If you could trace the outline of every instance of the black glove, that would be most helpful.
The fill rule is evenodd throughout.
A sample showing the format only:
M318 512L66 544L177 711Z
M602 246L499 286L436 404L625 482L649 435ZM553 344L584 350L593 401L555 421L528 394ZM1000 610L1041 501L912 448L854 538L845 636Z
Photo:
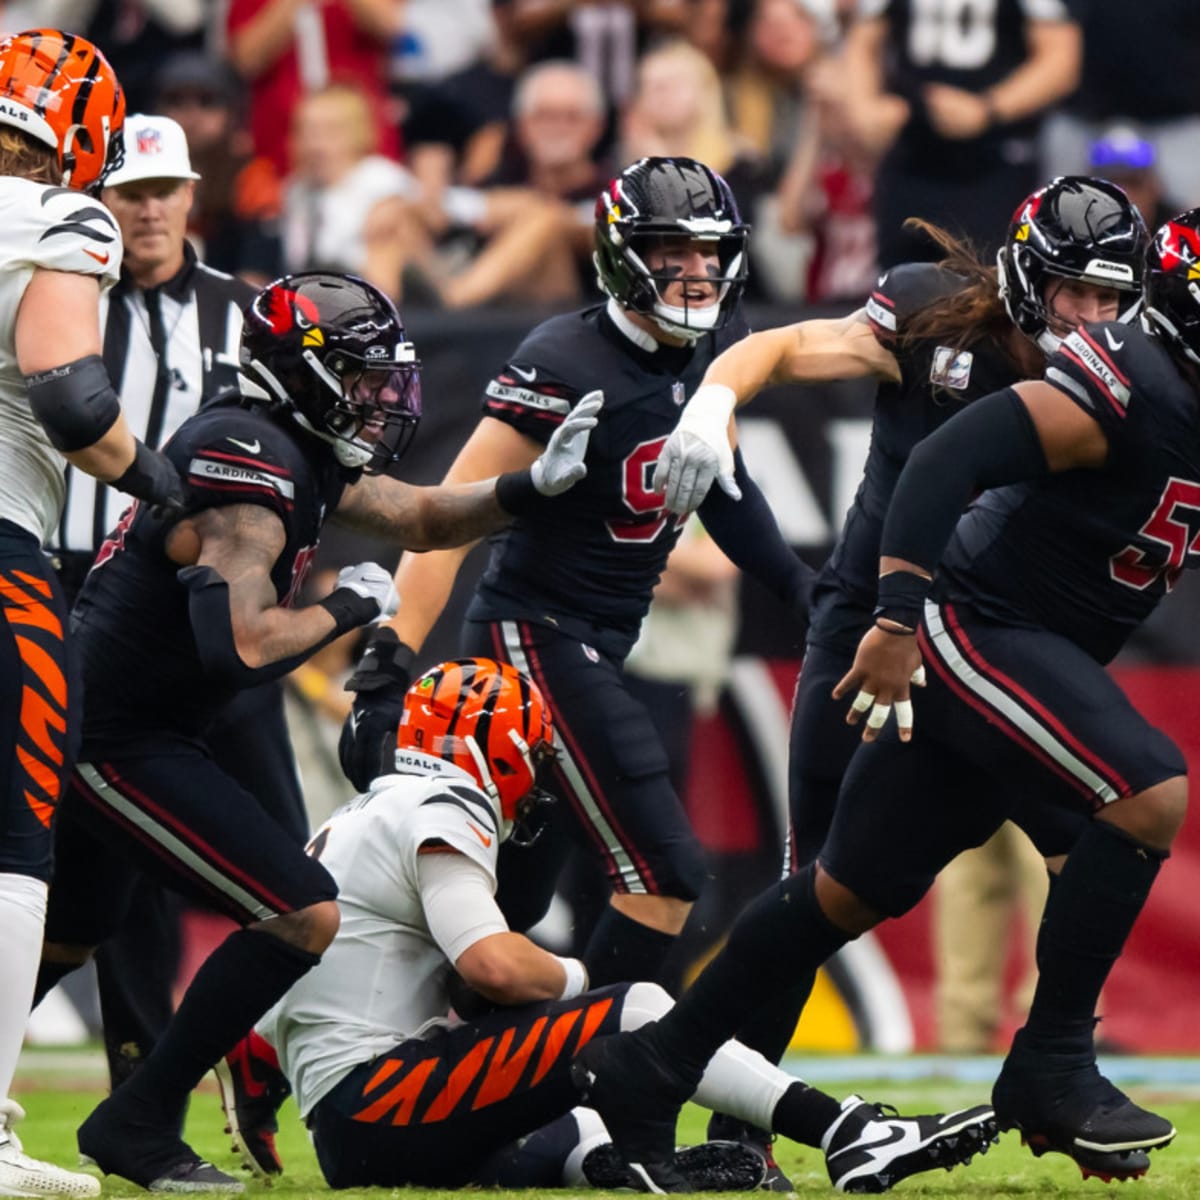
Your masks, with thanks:
M184 483L173 463L162 452L154 451L138 440L134 460L124 474L109 485L116 489L146 502L152 514L161 517L169 517L181 514L185 510L186 493Z
M339 741L339 760L345 776L361 791L365 790L377 776L393 772L397 730L403 709L404 697L411 682L415 650L400 641L392 628L382 627L373 633L356 670L346 683L346 689L357 693L350 714L344 724Z

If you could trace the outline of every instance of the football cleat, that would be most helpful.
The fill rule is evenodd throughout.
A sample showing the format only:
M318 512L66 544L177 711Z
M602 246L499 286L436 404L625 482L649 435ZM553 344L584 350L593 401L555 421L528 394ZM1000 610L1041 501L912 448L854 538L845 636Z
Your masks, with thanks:
M258 1178L265 1180L282 1173L283 1167L275 1143L278 1128L277 1111L291 1093L290 1084L280 1070L274 1050L259 1034L251 1032L214 1068L227 1123L225 1128L244 1166Z
M766 1165L766 1171L763 1181L758 1185L760 1190L790 1193L795 1191L793 1184L777 1163L773 1154L774 1134L724 1113L713 1113L708 1124L707 1136L710 1141L735 1141L753 1150L762 1157Z
M137 1119L120 1103L119 1093L101 1102L80 1127L77 1134L78 1146L83 1162L96 1166L106 1174L117 1175L153 1192L184 1194L212 1193L239 1194L246 1190L241 1182L201 1159L175 1132L173 1126L162 1128Z
M756 1190L764 1186L766 1162L757 1151L737 1141L711 1140L701 1144L677 1149L672 1160L673 1169L681 1179L687 1192ZM584 1156L581 1166L582 1173L590 1186L605 1190L644 1190L641 1182L627 1165L614 1145L610 1142L597 1145Z
M635 1031L598 1038L585 1045L570 1065L572 1081L580 1095L580 1102L598 1111L619 1153L634 1174L639 1190L658 1193L688 1190L688 1184L675 1166L675 1130L681 1105L693 1093L695 1084L680 1079L658 1052L653 1042L653 1021Z
M1169 1121L1140 1107L1101 1074L1091 1053L1034 1053L1023 1045L1020 1030L993 1088L992 1097L1000 1130L1017 1129L1035 1157L1054 1151L1074 1159L1084 1178L1097 1177L1107 1182L1139 1178L1150 1169L1149 1151L1168 1145L1177 1133Z
M829 1175L836 1191L855 1194L875 1194L887 1191L898 1182L914 1174L936 1168L950 1169L968 1162L977 1153L985 1153L997 1135L997 1125L991 1105L982 1105L948 1114L902 1117L888 1106L869 1103L853 1095L842 1102L842 1112L821 1139Z
M55 1165L32 1158L24 1153L21 1142L10 1126L24 1118L24 1112L15 1101L7 1100L0 1103L0 1196L41 1197L94 1197L100 1194L100 1182L94 1176L65 1170Z

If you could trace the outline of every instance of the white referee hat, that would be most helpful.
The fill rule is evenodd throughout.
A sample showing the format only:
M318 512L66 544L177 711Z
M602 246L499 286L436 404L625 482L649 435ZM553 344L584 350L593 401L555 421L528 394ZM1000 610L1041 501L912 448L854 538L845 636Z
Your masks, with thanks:
M200 175L192 170L185 133L178 123L165 116L135 114L126 118L124 125L124 161L120 168L105 179L105 187L112 187L149 179L199 179Z

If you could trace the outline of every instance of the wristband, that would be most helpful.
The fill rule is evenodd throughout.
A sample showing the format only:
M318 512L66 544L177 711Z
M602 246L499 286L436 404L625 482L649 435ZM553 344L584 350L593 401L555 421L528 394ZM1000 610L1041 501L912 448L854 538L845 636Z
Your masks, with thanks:
M365 597L347 586L336 589L317 603L331 614L335 620L337 633L341 634L365 625L380 615L380 604L374 597Z
M907 570L894 570L879 579L877 591L877 605L873 612L873 619L877 623L880 618L886 618L914 632L920 623L926 598L932 585L932 580Z
M502 508L508 513L514 516L526 515L539 506L542 498L534 483L531 471L527 469L505 473L498 477L495 486L496 498Z
M575 998L587 990L588 978L584 964L579 959L556 956L558 962L563 968L566 978L564 986L559 998L565 1000Z
M917 627L906 625L900 628L893 628L880 624L877 616L875 623L875 628L886 634L894 636L915 636ZM893 616L884 616L884 619L890 620L896 622L897 618Z

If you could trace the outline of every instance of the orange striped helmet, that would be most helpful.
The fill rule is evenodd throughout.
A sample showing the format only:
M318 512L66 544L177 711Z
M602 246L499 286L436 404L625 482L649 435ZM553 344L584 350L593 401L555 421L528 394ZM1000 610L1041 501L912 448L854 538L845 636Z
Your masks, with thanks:
M510 834L512 824L522 818L537 800L545 798L534 785L540 763L554 757L552 721L538 686L510 665L483 658L468 658L441 663L420 677L407 692L398 731L398 747L428 754L449 761L472 775L498 808L504 836Z
M88 39L48 27L22 32L0 41L0 122L18 129L56 150L65 185L82 191L101 184L105 176L124 160L122 130L125 114L125 97L114 72L102 53Z

